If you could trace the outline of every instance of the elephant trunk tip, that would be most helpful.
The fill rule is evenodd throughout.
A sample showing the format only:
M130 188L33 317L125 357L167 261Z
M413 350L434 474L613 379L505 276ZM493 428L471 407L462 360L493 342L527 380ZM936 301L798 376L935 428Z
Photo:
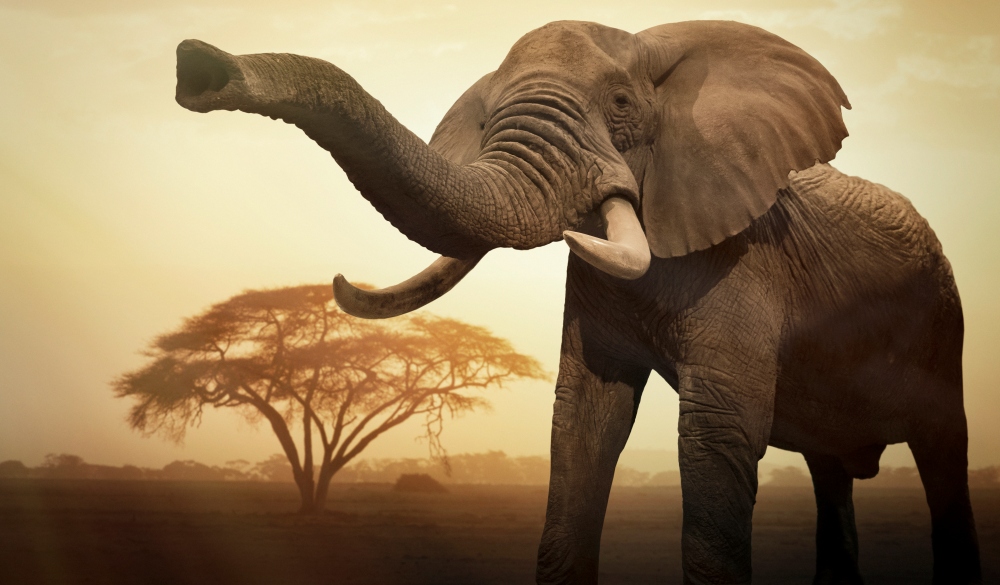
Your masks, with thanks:
M241 72L234 56L206 43L196 40L185 40L177 46L177 74L176 101L183 107L196 112L205 112L226 107L219 92L226 88L232 79L242 78Z

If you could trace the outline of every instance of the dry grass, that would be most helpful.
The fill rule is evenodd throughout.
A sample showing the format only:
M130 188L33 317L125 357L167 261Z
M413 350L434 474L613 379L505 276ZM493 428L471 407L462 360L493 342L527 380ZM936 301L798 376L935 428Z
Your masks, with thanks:
M334 486L328 512L316 518L296 516L297 493L291 484L37 480L1 480L0 485L0 583L74 584L93 583L191 584L336 583L396 584L533 583L534 558L543 520L546 492L543 487L451 486L448 494L395 493L389 485ZM602 584L680 583L680 497L679 488L624 488L613 491L603 537ZM929 583L931 563L929 515L920 489L858 489L856 496L863 569L869 585L888 583ZM812 573L814 512L810 489L762 487L755 516L754 542L755 583L810 583ZM1000 490L973 491L987 583L1000 581Z

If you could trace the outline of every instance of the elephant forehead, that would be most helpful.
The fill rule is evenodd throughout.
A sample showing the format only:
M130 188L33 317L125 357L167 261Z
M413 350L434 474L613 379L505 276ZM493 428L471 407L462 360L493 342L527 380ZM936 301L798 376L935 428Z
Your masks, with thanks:
M631 55L634 36L624 31L589 22L560 21L548 24L525 35L512 48L496 73L502 79L514 79L526 71L543 72L575 81L593 81L625 65Z

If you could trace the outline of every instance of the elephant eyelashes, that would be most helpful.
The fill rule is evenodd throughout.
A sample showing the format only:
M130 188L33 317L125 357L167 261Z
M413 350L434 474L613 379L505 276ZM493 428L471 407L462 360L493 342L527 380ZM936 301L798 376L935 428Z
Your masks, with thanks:
M608 113L609 117L615 119L626 120L631 117L632 101L629 95L623 91L618 91L613 93L611 100L611 106Z

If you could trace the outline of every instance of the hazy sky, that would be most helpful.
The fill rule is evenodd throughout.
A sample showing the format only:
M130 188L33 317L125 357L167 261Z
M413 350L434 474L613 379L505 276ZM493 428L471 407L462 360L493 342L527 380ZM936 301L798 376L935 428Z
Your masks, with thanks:
M666 22L702 18L739 20L764 27L811 52L837 77L855 108L844 115L851 134L833 165L903 192L930 221L953 264L966 312L966 405L971 427L971 464L999 464L1000 305L995 298L1000 261L996 227L1000 219L1000 2L879 1L549 2L510 0L490 5L481 3L223 0L207 2L102 0L98 1L0 0L0 457L37 465L48 452L69 452L96 463L160 466L176 458L218 463L237 458L258 460L280 450L271 433L224 414L209 413L183 446L135 435L123 422L128 403L113 398L107 382L143 362L138 351L154 336L178 325L181 319L244 289L329 281L339 271L354 280L390 285L420 270L435 257L396 232L354 190L328 155L292 126L241 113L193 114L174 103L175 46L185 38L199 38L232 53L293 52L327 59L351 74L396 117L426 140L450 104L476 79L495 68L519 36L553 19L592 20L634 32ZM458 288L428 309L488 327L556 371L567 248L558 242L535 251L493 251ZM452 452L501 449L512 455L547 454L553 393L551 383L530 383L493 394L494 410L451 422L443 438ZM665 383L656 378L648 388L629 448L675 449L677 400ZM380 439L367 450L369 456L424 456L412 425ZM898 465L908 460L904 449L894 449L883 462ZM802 460L769 452L772 462Z

